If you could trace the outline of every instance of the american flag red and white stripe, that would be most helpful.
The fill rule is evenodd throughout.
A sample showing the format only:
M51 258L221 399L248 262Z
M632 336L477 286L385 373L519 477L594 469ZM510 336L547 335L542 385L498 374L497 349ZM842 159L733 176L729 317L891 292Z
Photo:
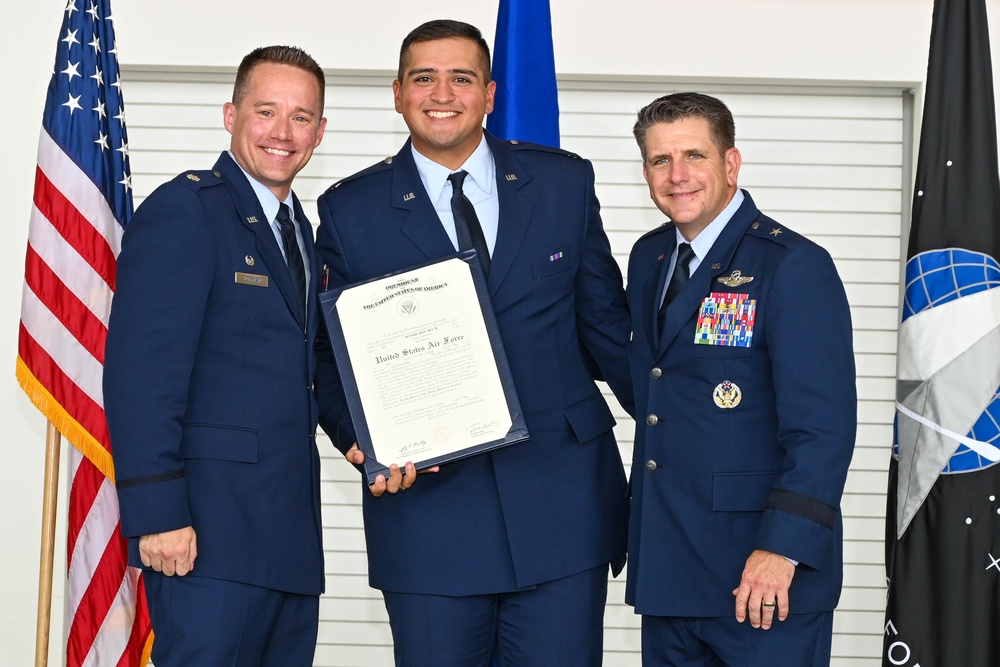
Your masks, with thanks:
M65 8L43 119L28 240L16 375L32 401L72 445L67 547L67 667L130 667L147 663L152 638L139 570L128 567L126 542L121 537L111 449L104 414L102 384L104 348L121 236L133 210L125 117L110 0L69 0Z

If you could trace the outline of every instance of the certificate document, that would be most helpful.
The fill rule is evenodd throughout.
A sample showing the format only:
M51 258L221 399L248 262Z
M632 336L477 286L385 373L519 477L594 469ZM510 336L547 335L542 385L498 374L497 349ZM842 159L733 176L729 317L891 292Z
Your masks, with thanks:
M401 467L410 460L419 470L526 439L528 435L498 332L482 273L470 251L443 260L320 295L323 309L358 439L366 457L365 468L370 483L393 462Z

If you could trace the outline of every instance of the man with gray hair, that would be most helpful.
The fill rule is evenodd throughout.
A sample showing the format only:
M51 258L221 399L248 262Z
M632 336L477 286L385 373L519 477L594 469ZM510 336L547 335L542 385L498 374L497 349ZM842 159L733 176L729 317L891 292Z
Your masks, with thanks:
M679 93L659 98L640 111L634 129L651 198L670 221L638 239L630 255L627 288L633 333L629 354L636 403L637 423L633 462L626 601L642 616L643 667L765 666L816 667L830 664L833 613L842 584L842 525L839 505L856 436L856 393L850 314L844 288L828 252L760 212L747 192L736 187L742 158L734 143L734 120L721 100L697 93Z

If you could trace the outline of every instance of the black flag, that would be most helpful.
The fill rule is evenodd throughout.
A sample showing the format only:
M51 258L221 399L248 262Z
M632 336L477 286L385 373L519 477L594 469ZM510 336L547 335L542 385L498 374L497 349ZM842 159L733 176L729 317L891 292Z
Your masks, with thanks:
M923 120L919 150L898 349L896 439L890 468L886 530L887 605L883 657L883 667L995 667L1000 664L1000 464L1000 275L1000 170L998 166L994 95L985 0L935 0Z

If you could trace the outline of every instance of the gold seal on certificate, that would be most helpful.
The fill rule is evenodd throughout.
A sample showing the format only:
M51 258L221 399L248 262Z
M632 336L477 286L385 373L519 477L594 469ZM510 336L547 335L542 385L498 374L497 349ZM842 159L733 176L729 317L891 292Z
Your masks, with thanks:
M361 449L366 453L365 469L370 482L393 462L401 466L411 460L419 470L529 438L480 269L471 250L456 256L321 295L323 310Z

